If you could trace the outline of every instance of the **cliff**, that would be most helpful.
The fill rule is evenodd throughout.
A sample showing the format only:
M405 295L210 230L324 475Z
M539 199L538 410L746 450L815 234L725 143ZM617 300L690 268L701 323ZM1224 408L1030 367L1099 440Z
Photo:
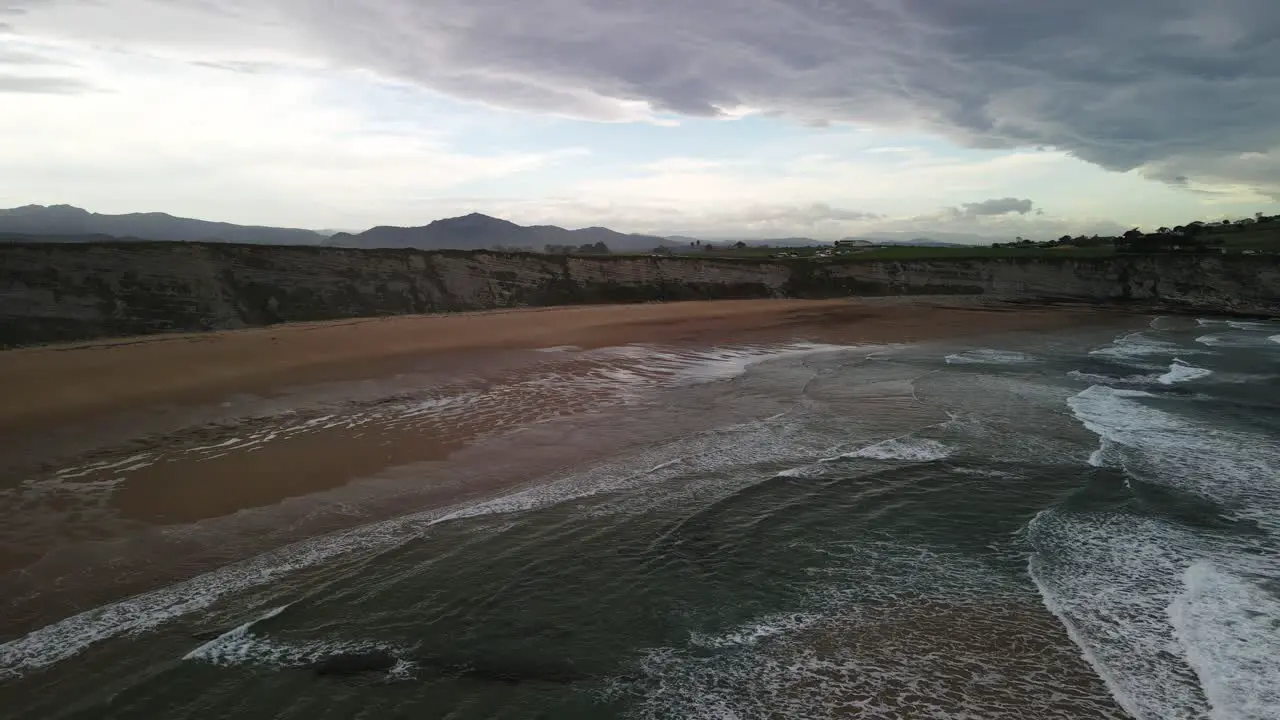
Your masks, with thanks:
M1007 300L1110 302L1139 301L1197 312L1280 315L1280 258L1273 256L1141 256L1106 258L1012 258L963 260L875 261L838 260L829 262L632 256L576 257L511 253L234 245L215 243L112 243L68 244L0 244L0 346L163 332L235 328L283 322L540 305L763 297L828 297L903 294L979 294Z

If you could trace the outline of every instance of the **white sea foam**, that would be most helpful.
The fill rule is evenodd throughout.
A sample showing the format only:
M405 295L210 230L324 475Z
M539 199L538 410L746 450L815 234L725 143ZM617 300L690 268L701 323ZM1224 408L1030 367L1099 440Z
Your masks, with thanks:
M427 532L438 523L481 516L525 511L637 486L656 487L663 481L689 474L713 476L719 468L773 460L800 461L818 451L789 434L786 418L780 417L710 431L475 504L414 514L296 543L164 588L79 613L0 645L0 675L21 675L65 660L93 645L118 636L148 632L185 615L205 610L224 598L255 587L269 585L298 570L322 564L352 553L377 553L392 549ZM686 494L702 492L732 492L746 482L768 480L772 475L764 471L752 481L736 476L725 481L725 489L687 485L681 487ZM651 497L641 493L634 502L658 502L671 493L656 489Z
M1235 331L1237 332L1218 333L1200 336L1196 338L1196 342L1202 345L1218 348L1254 348L1267 347L1268 341L1275 341L1271 338L1266 337L1255 332Z
M1275 329L1280 326L1277 322L1257 321L1228 321L1227 325L1234 329L1245 331L1267 332Z
M1089 373L1073 370L1068 372L1067 376L1080 381L1092 384L1109 385L1143 385L1155 382L1159 376L1153 375L1131 375L1122 377L1095 373Z
M1082 372L1075 370L1067 372L1067 376L1079 381L1095 385L1120 386L1168 385L1195 380L1214 374L1212 370L1195 366L1176 357L1165 373L1137 374L1121 376ZM1237 381L1248 381L1248 376Z
M221 666L255 665L276 668L301 667L335 654L378 651L401 652L404 650L382 642L333 638L326 638L301 642L291 642L268 635L257 634L245 629L244 633L233 631L188 653L183 659Z
M1105 467L1112 467L1115 463L1114 454L1111 448L1111 442L1103 437L1100 441L1099 448L1093 451L1089 457L1088 464L1091 466L1100 468Z
M811 464L787 469L777 473L777 477L804 478L817 477L822 475L825 471L823 467L819 464Z
M427 527L445 518L422 514L375 524L290 545L164 588L85 611L36 630L0 645L0 675L17 676L46 667L76 655L92 645L119 636L147 632L185 615L207 609L224 597L251 588L270 584L295 571L322 563L342 555L358 551L378 551L395 547L421 534Z
M1210 718L1229 720L1278 717L1280 680L1271 660L1279 652L1275 629L1280 622L1280 602L1235 570L1258 552L1248 536L1228 540L1201 536L1168 522L1126 514L1088 514L1054 508L1040 513L1027 530L1034 549L1028 568L1045 601L1126 710L1136 718ZM1157 396L1142 391L1093 386L1068 401L1077 418L1102 439L1090 464L1120 464L1130 476L1210 499L1234 517L1250 519L1273 534L1280 526L1274 519L1280 508L1280 490L1273 481L1280 473L1280 453L1263 438L1245 432L1219 430L1147 404Z
M202 659L208 659L220 655L221 648L231 646L244 640L249 634L250 627L258 623L276 617L290 606L286 604L271 609L262 615L231 630L196 648L184 656L183 660Z
M1269 342L1280 344L1280 334L1279 334L1268 337Z
M1028 363L1035 361L1034 357L1028 354L1020 352L994 349L978 349L945 356L945 363L950 364L993 364L1002 365Z
M67 480L110 471L123 472L134 466L144 466L153 464L157 458L153 453L140 453L112 462L97 462L80 466L61 469L55 473L55 477L62 480Z
M1169 606L1169 616L1179 641L1207 696L1213 720L1273 720L1280 717L1280 612L1280 599L1245 577L1227 571L1211 562L1203 561L1190 566L1183 575L1184 589Z
M1028 526L1027 535L1034 549L1027 568L1047 608L1058 617L1072 639L1124 709L1138 720L1193 719L1207 717L1208 706L1194 673L1177 646L1166 610L1181 589L1182 572L1193 562L1199 542L1194 537L1170 525L1155 520L1125 515L1087 515L1052 509L1041 512Z
M1110 358L1123 361L1155 355L1172 355L1180 352L1180 347L1173 343L1156 339L1141 332L1128 334L1114 341L1111 345L1091 351L1089 355Z
M1280 475L1280 449L1266 438L1240 431L1218 430L1143 404L1142 400L1156 397L1147 392L1099 386L1092 386L1067 401L1074 414L1088 429L1110 443L1126 470L1146 482L1166 485L1202 496L1223 505L1233 514L1255 520L1263 527L1279 531L1280 489L1272 480Z
M699 352L681 356L657 354L647 358L646 367L672 370L677 381L696 382L705 382L735 378L745 373L751 366L767 361L831 352L847 352L853 350L867 350L866 346L860 347L801 342L781 346L758 348L732 348Z
M796 632L813 625L821 619L821 615L806 613L767 616L740 627L719 635L694 632L690 633L690 644L699 647L717 649L755 645L763 640Z
M1111 702L1102 687L1090 687L1070 649L974 640L991 635L1042 632L1040 628L1020 628L1020 620L1038 610L1022 585L966 555L892 543L871 542L815 546L828 561L810 569L817 583L808 603L796 613L767 615L718 633L692 633L687 646L661 647L645 652L637 669L638 681L619 690L642 695L632 712L636 718L721 718L914 717L1010 719L1027 717L1066 719L1079 717L1080 707L1104 708Z
M905 436L883 441L840 456L842 458L856 458L892 461L925 462L941 460L952 455L952 449L940 442L930 439Z
M1168 372L1158 377L1155 381L1167 385L1195 380L1212 375L1214 371L1191 365L1175 357Z

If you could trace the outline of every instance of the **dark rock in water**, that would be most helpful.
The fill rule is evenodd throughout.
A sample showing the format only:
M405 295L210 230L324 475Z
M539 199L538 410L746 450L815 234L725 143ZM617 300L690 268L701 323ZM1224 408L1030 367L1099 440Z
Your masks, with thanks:
M325 656L304 666L303 669L308 669L319 675L350 675L371 672L386 671L395 666L399 659L391 652L383 650L374 650L361 652L337 653Z

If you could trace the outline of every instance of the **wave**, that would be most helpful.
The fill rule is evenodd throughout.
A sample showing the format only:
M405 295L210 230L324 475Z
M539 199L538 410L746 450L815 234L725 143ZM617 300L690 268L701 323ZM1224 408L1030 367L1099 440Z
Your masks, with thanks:
M1248 720L1280 716L1280 676L1272 660L1280 651L1273 628L1280 622L1280 602L1239 570L1267 552L1258 536L1219 537L1199 534L1170 522L1123 513L1083 513L1055 509L1042 512L1027 528L1034 549L1028 568L1048 607L1059 619L1125 709L1137 719L1207 717ZM1206 498L1229 516L1250 521L1273 537L1279 531L1280 491L1273 481L1280 473L1280 452L1265 437L1211 427L1147 404L1158 396L1143 391L1094 385L1067 401L1076 418L1101 439L1090 463L1121 466L1128 477ZM1277 569L1269 566L1262 575L1274 577Z
M1111 444L1110 448L1127 472L1143 481L1197 494L1222 506L1232 515L1256 521L1261 527L1280 533L1280 488L1271 479L1280 476L1280 451L1270 439L1246 432L1214 429L1146 405L1142 401L1157 396L1143 391L1095 385L1070 398L1067 403L1075 415L1089 430Z
M1175 358L1168 372L1156 378L1156 382L1167 385L1195 380L1212 375L1214 371L1191 365L1179 359Z
M777 477L798 478L809 478L821 476L825 471L819 464L810 464L786 469L777 473Z
M204 659L211 660L222 655L222 648L237 645L249 636L250 629L258 623L276 617L289 607L289 603L271 609L262 615L231 630L198 647L185 655L183 660Z
M410 663L395 658L409 653L406 649L379 642L332 638L319 639L300 642L291 642L250 632L251 625L274 616L269 614L235 629L185 655L182 660L200 662L225 667L252 665L276 669L293 668L305 668L321 660L335 656L353 654L386 653L390 655L388 673L403 674Z
M1166 611L1181 589L1181 572L1191 563L1198 544L1194 537L1167 524L1133 516L1109 514L1079 514L1053 509L1040 512L1028 526L1027 536L1033 548L1027 569L1047 608L1060 622L1120 705L1137 720L1208 717L1207 701L1187 658L1180 653Z
M1156 355L1173 355L1182 350L1177 344L1153 338L1142 332L1128 334L1116 340L1111 345L1088 352L1091 356L1111 358L1122 361Z
M431 527L441 523L492 515L522 512L641 486L653 489L629 500L636 505L673 501L660 483L688 475L723 479L706 481L707 487L685 489L707 493L736 491L745 482L767 480L774 475L763 473L757 478L715 472L725 467L780 460L800 462L822 449L807 446L805 439L790 431L795 424L780 415L769 419L709 431L475 503L416 513L288 545L170 586L85 611L0 644L0 675L21 675L44 668L74 656L93 645L121 635L148 632L188 614L206 610L222 599L257 587L268 586L297 571L358 553L373 555L393 549L428 533ZM709 486L715 482L723 483L724 489Z
M1237 330L1248 331L1267 332L1280 328L1280 323L1273 321L1228 321L1227 325L1232 328Z
M1025 353L1013 351L990 349L979 349L945 356L945 363L950 364L997 364L1001 365L1027 363L1035 361L1035 357Z
M1081 708L1098 709L1092 716L1105 717L1113 702L1070 647L1012 640L1052 630L1035 597L1017 581L966 554L898 543L873 542L815 546L828 561L810 569L817 585L795 612L764 615L727 629L691 633L688 643L656 648L643 653L632 681L611 688L616 695L639 699L632 707L633 718L653 718L900 717L980 717L998 720L1027 717L1064 720L1080 717Z
M1280 618L1280 600L1254 582L1208 561L1200 561L1188 568L1183 575L1183 590L1171 604L1168 611L1175 633L1200 681L1212 710L1211 717L1233 720L1269 720L1280 716L1280 667L1275 660L1280 657L1280 635L1275 631Z
M1268 337L1268 341L1275 343L1280 344L1280 334L1279 334Z
M1253 321L1214 319L1197 319L1197 323L1200 327L1211 328L1220 328L1225 327L1237 330L1257 332L1268 332L1280 328L1280 321L1271 320Z
M1269 342L1276 342L1275 337L1264 337L1252 332L1229 332L1204 335L1196 338L1196 342L1209 347L1238 348L1252 348L1267 347Z
M822 615L811 613L793 613L767 616L720 635L709 634L695 631L691 633L689 643L693 646L711 649L737 648L754 645L771 638L794 633L814 625L822 619Z
M1214 371L1192 365L1179 358L1174 358L1167 371L1161 374L1148 374L1117 376L1085 372L1074 370L1067 373L1068 377L1095 385L1113 386L1118 385L1134 386L1155 385L1169 385L1196 380L1213 375ZM1236 380L1242 382L1250 379L1246 377Z
M866 459L890 461L925 462L941 460L950 456L953 452L951 448L936 440L904 436L879 442L826 460L831 461L842 459Z

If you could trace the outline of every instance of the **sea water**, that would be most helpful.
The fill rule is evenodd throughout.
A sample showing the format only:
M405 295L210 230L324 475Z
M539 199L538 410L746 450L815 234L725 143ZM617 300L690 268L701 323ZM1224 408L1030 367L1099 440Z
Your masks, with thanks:
M532 414L506 430L534 423L573 425L575 440L661 428L611 458L567 467L493 498L396 516L300 542L5 638L0 647L0 716L32 718L308 718L390 717L509 718L1280 718L1280 335L1276 323L1161 317L1142 330L1021 333L962 343L865 347L803 343L699 350L634 346L598 351L554 347L545 357L573 356L579 370L517 390L582 401L572 413ZM407 399L368 417L342 411L253 431L194 450L211 456L325 426L356 428L505 411L480 390ZM51 472L45 483L83 482L87 492L109 492L114 479L164 458L164 447ZM314 665L339 656L372 659L367 673L317 674Z

